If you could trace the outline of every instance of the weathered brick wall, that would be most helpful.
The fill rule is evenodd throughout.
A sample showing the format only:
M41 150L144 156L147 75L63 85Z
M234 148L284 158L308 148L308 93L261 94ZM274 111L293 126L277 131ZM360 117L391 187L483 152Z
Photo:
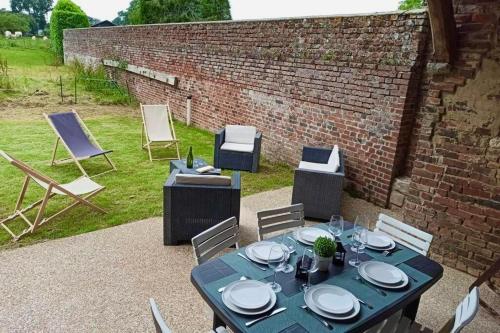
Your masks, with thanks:
M449 71L438 73L432 71L433 66L428 66L422 85L422 107L417 114L412 147L408 162L411 178L403 209L405 220L431 232L435 237L431 256L449 265L476 275L500 258L500 70L500 2L493 0L455 0L454 5L459 40L456 60Z
M188 95L193 95L193 121L195 125L215 131L226 124L253 124L264 133L263 151L267 158L297 164L303 145L330 146L337 143L345 151L347 176L358 191L368 199L381 205L386 205L393 176L399 173L399 166L403 163L415 108L415 88L420 80L423 49L426 44L428 25L426 12L378 15L217 23L155 25L73 30L65 31L64 44L66 59L115 59L175 75L180 79L176 88L133 74L121 73L121 79L126 81L142 103L164 102L168 99L177 118L182 120L185 115L185 100Z

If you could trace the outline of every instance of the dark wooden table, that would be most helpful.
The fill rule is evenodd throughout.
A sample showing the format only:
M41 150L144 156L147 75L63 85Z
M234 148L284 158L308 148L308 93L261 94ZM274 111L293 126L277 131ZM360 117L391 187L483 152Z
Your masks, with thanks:
M414 319L417 313L418 308L421 295L433 285L442 277L443 269L441 265L434 261L420 254L403 263L429 276L431 279L427 282L408 292L405 297L396 302L384 307L380 308L357 327L349 332L362 332L389 317L393 314L402 309L405 316ZM240 326L236 326L231 319L231 311L224 306L217 304L209 297L208 292L204 285L235 273L234 269L219 258L207 262L196 267L192 270L191 277L191 281L203 298L214 311L214 328L217 326L228 326L235 332L245 332ZM298 288L302 281L295 279L294 274L277 274L277 282L281 284L285 293L287 288ZM330 277L342 273L342 267L338 267L331 265L329 272L316 274L312 282L316 284ZM363 260L371 260L369 251L359 257ZM307 332L304 330L291 330L287 329L279 332ZM345 265L349 265L346 260Z
M205 160L198 158L197 158L193 160L193 168L187 168L185 159L181 160L171 160L169 165L170 169L170 174L173 170L177 169L180 169L183 174L194 174L199 175L200 173L196 171L196 169L209 165ZM215 170L208 172L202 174L204 175L220 175L222 170L218 169L213 169Z

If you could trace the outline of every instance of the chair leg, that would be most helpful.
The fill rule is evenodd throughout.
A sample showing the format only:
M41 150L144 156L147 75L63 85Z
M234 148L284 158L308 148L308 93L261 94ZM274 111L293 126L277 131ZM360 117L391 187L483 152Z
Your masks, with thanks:
M147 146L149 158L151 162L153 161L151 149L150 142L149 142L145 145Z
M103 155L104 157L110 165L111 166L113 170L117 170L116 166L114 164L106 154Z
M55 162L56 155L57 151L60 138L58 136L56 139L56 142L53 150L52 157L50 165L53 166L54 166Z
M26 176L21 190L20 194L16 203L15 210L16 211L18 211L20 208L23 202L27 189L29 184L30 178L29 176Z
M178 160L179 160L181 159L179 149L179 143L177 142L174 144L176 145L177 155Z
M73 158L73 159L80 170L83 174L84 176L89 177L89 176L83 168L78 159L74 157Z
M44 212L49 199L50 199L53 186L50 184L44 197L38 212L35 220L31 229L32 234L33 233L40 223L43 217Z

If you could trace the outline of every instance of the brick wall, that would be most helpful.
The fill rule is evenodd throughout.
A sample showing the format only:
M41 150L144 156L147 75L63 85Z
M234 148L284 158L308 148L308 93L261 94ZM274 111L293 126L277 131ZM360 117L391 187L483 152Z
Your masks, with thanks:
M420 80L422 63L421 55L426 43L428 25L426 12L378 15L215 23L155 25L73 30L65 31L64 40L65 56L67 60L77 58L89 60L115 59L175 75L180 79L176 88L133 74L121 73L120 78L126 81L142 103L164 102L169 99L176 118L183 119L185 115L185 100L188 95L193 95L193 123L213 131L227 124L252 124L263 132L263 152L267 158L297 164L303 145L330 146L337 143L346 152L347 176L355 188L368 199L380 205L386 205L392 180L404 158L415 106L415 88Z
M429 231L435 236L432 251L433 258L474 275L478 274L500 258L500 106L500 2L493 0L455 0L454 5L458 34L458 48L454 64L446 70L436 71L436 64L429 63L423 79L421 108L417 113L413 136L412 148L407 163L411 176L403 209L405 221Z

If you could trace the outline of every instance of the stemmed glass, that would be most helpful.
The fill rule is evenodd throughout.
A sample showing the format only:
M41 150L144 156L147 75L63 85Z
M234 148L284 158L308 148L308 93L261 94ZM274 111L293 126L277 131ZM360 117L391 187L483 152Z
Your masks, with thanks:
M353 245L355 248L356 255L356 259L352 259L348 261L351 266L357 267L359 266L361 262L359 259L360 247L367 243L367 231L365 228L361 227L358 226L354 231L353 236Z
M287 259L287 255L284 248L280 245L273 245L270 250L268 260L268 266L274 271L274 275L273 282L267 283L275 293L279 293L282 289L281 285L276 282L276 273L281 270L283 266Z
M305 293L311 286L311 278L312 274L318 271L319 267L319 256L311 250L310 249L306 249L302 257L301 267L307 267L307 283L302 284L302 289ZM309 261L307 254L311 254L311 261Z
M338 237L343 234L344 228L344 221L342 216L340 215L332 215L330 219L329 227L328 229L330 233L336 237Z
M365 226L365 222L364 220L361 216L357 216L355 220L354 226L353 229L355 234L356 230L364 229L366 230ZM366 242L363 244L359 245L359 247L351 247L351 250L354 252L364 253L364 250ZM354 239L354 235L353 233L353 237Z
M281 270L284 273L290 273L294 271L294 266L288 263L291 253L295 251L295 248L293 242L289 239L287 234L283 234L281 237L281 243L286 249L285 248L286 256L286 260Z

